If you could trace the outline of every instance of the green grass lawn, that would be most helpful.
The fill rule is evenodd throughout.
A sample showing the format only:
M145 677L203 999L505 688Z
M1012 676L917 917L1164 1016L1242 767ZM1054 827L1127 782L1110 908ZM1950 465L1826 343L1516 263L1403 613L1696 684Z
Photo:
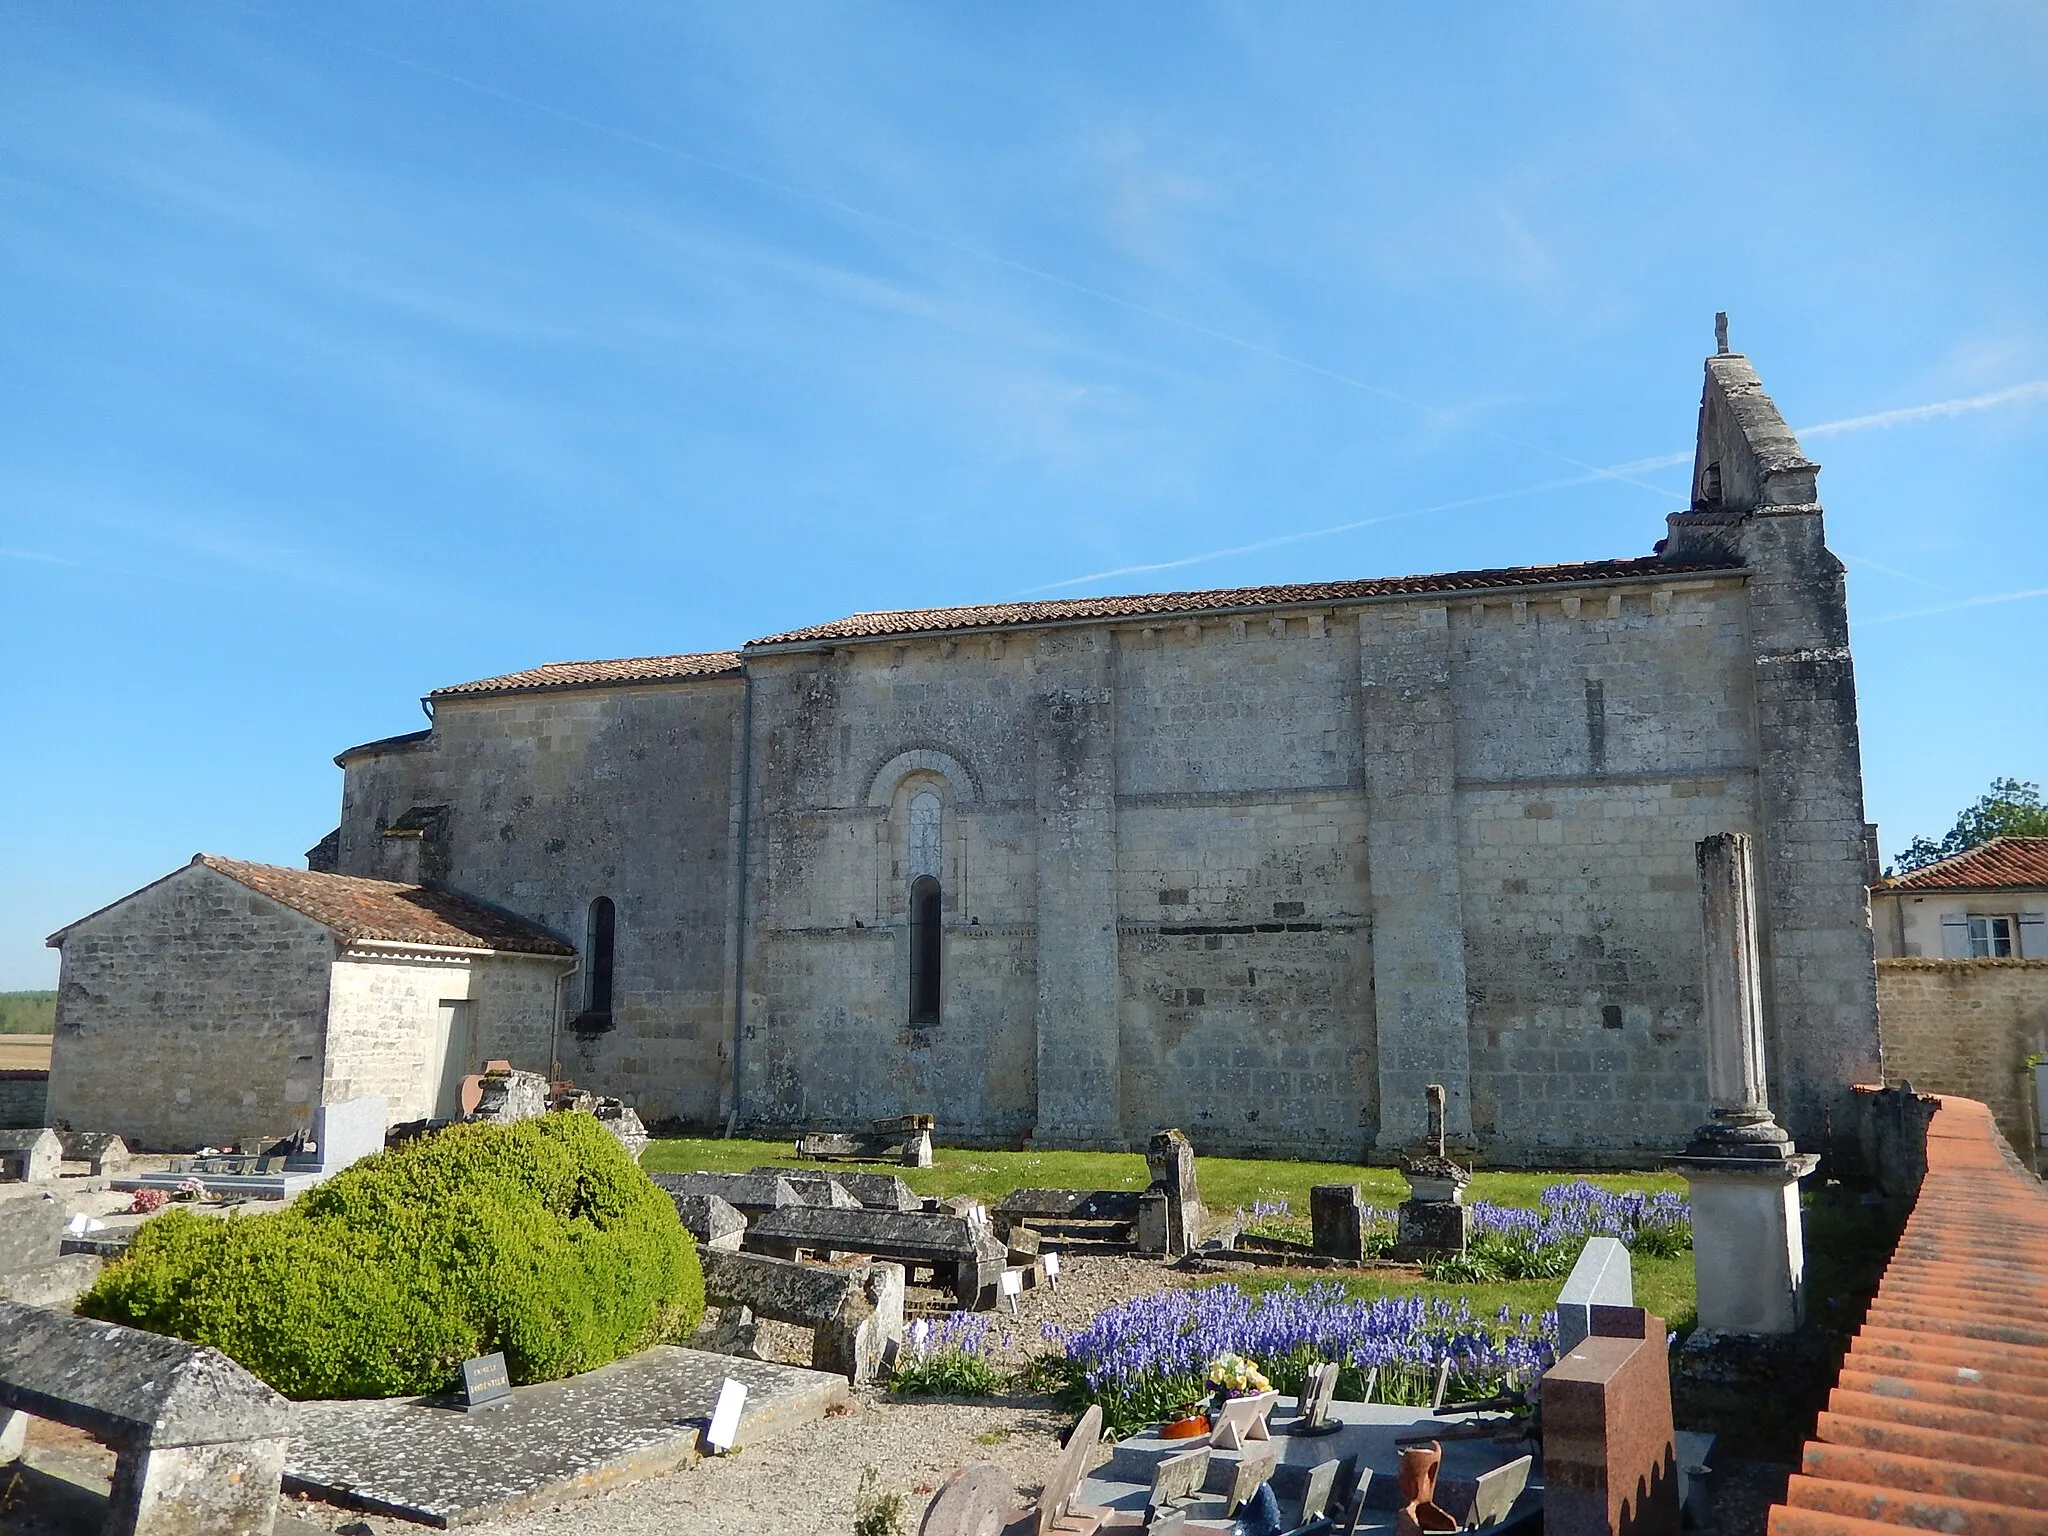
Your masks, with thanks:
M940 1148L931 1169L906 1169L883 1163L846 1165L868 1171L895 1171L921 1196L974 1195L992 1205L1017 1188L1142 1189L1150 1180L1142 1154L1043 1150L1018 1152ZM1321 1183L1358 1183L1368 1202L1390 1209L1405 1199L1405 1185L1398 1171L1352 1164L1200 1157L1197 1174L1204 1203L1212 1214L1227 1215L1237 1207L1249 1211L1256 1201L1287 1200L1295 1216L1307 1218L1310 1186ZM804 1164L792 1155L790 1143L740 1139L678 1138L653 1141L641 1161L650 1172L743 1172L760 1165L807 1166L828 1173L834 1164ZM1611 1190L1684 1192L1684 1180L1665 1173L1598 1174L1481 1172L1475 1175L1468 1197L1511 1206L1534 1207L1544 1186L1578 1176Z
M1142 1189L1150 1180L1141 1154L1043 1150L1018 1152L941 1148L931 1169L903 1169L880 1163L849 1165L866 1170L898 1172L915 1192L927 1196L973 1195L992 1205L1018 1187ZM1201 1157L1197 1173L1204 1203L1213 1215L1285 1199L1305 1230L1310 1186L1321 1183L1358 1183L1367 1201L1389 1209L1405 1198L1405 1184L1397 1171L1349 1164ZM1554 1304L1562 1279L1471 1285L1440 1284L1420 1279L1411 1270L1344 1276L1345 1288L1359 1297L1414 1293L1466 1299L1482 1317L1506 1305L1514 1312L1542 1313ZM800 1164L787 1142L681 1138L654 1141L641 1160L650 1172L743 1172L760 1165L806 1166L830 1173L832 1164ZM1474 1178L1468 1197L1502 1205L1534 1207L1544 1186L1579 1176L1610 1190L1685 1193L1684 1180L1666 1173L1569 1173L1479 1172ZM1694 1272L1690 1253L1674 1259L1634 1258L1637 1302L1678 1330L1690 1328L1695 1316ZM1299 1271L1283 1278L1256 1270L1230 1279L1250 1290L1300 1282Z

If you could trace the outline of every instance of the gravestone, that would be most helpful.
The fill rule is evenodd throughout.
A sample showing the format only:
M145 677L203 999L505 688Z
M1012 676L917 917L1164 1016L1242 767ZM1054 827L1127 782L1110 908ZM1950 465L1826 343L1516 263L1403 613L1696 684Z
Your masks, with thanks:
M1596 1305L1591 1308L1592 1332L1541 1377L1544 1524L1548 1536L1679 1536L1679 1490L1664 1321L1639 1309Z
M1037 1536L1051 1536L1055 1523L1067 1515L1101 1437L1102 1429L1102 1412L1099 1405L1091 1404L1068 1437L1053 1471L1046 1481L1037 1506Z
M1632 1267L1628 1248L1613 1237L1596 1237L1589 1239L1562 1288L1557 1303L1557 1354L1561 1357L1591 1333L1591 1308L1596 1305L1633 1307Z
M382 1094L368 1094L349 1100L323 1104L314 1110L313 1137L317 1151L318 1170L328 1177L384 1149L388 1103Z
M1399 1207L1394 1259L1408 1261L1446 1254L1463 1254L1470 1240L1470 1212L1463 1204L1463 1192L1472 1174L1447 1156L1445 1138L1445 1089L1438 1083L1427 1085L1428 1127L1423 1146L1403 1156L1400 1168L1410 1188L1410 1198Z
M1179 1500L1191 1498L1202 1492L1210 1467L1212 1452L1205 1446L1162 1458L1156 1466L1147 1505L1147 1521Z
M546 1114L549 1107L549 1083L543 1074L513 1069L507 1061L489 1062L481 1078L475 1118L492 1123L509 1124Z
M1197 1181L1195 1152L1187 1137L1178 1129L1163 1129L1154 1133L1147 1143L1146 1160L1152 1179L1150 1191L1165 1195L1164 1247L1149 1247L1145 1241L1147 1220L1142 1203L1140 1214L1140 1251L1162 1252L1171 1257L1180 1257L1191 1251L1203 1221Z
M111 1445L117 1457L104 1530L112 1536L268 1536L274 1526L289 1429L287 1401L216 1350L115 1325L0 1301L0 1447L18 1448L26 1414L68 1425Z
M1226 1517L1233 1517L1271 1477L1277 1466L1277 1454L1269 1450L1254 1456L1247 1456L1232 1465L1230 1483L1226 1498Z
M1364 1237L1367 1223L1366 1208L1357 1184L1325 1184L1312 1186L1310 1193L1310 1207L1313 1252L1348 1263L1358 1263L1364 1260Z
M56 1132L46 1127L32 1130L0 1131L0 1178L36 1183L54 1180L60 1176L63 1157L61 1143Z
M805 1204L787 1179L779 1175L695 1172L686 1174L655 1174L650 1176L655 1183L673 1196L686 1195L714 1195L738 1210L750 1221L774 1210Z
M746 1219L738 1209L717 1195L699 1193L688 1194L669 1191L684 1226L691 1234L700 1248L736 1251L740 1248L747 1225Z
M842 1187L862 1207L873 1210L916 1212L922 1209L922 1200L897 1175L868 1172L834 1171L829 1180ZM812 1172L763 1167L754 1169L755 1173L778 1174L793 1181L799 1177L821 1177Z
M701 1253L707 1299L724 1310L735 1308L812 1330L811 1368L845 1376L858 1385L877 1379L905 1332L905 1274L901 1265L887 1262L845 1267L819 1267L763 1255L712 1250Z
M930 1268L953 1288L959 1306L984 1310L997 1304L996 1285L1006 1266L1006 1246L994 1236L984 1215L979 1221L938 1214L835 1209L792 1205L765 1212L751 1221L743 1245L751 1251L791 1258L804 1251L866 1254L911 1266Z
M927 1507L918 1529L918 1536L1001 1536L1017 1515L1012 1506L1015 1490L1011 1475L993 1463L977 1463L958 1469L942 1483Z
M1338 1477L1344 1466L1343 1459L1330 1459L1316 1465L1310 1469L1297 1524L1305 1525L1323 1515L1336 1488Z
M650 1139L642 1121L635 1110L616 1099L599 1099L590 1112L621 1144L634 1162L638 1162Z
M88 1163L89 1176L113 1176L125 1172L132 1160L123 1138L111 1132L57 1131L64 1161Z

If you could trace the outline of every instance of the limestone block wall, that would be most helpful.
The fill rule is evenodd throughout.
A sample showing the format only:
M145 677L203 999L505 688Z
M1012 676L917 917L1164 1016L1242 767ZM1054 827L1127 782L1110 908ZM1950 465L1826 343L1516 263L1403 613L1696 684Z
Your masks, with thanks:
M519 1070L549 1073L554 1053L560 1044L561 1000L567 993L562 981L573 969L573 963L547 957L499 953L469 961L469 996L474 1009L474 1055L476 1062L498 1059L508 1060Z
M47 1113L77 1127L118 1132L133 1145L156 1149L190 1148L251 1133L284 1134L309 1124L321 1087L322 1036L336 944L327 929L202 866L192 865L69 930L64 940Z
M1896 958L1876 962L1877 989L1886 1081L1894 1085L1909 1081L1916 1090L1975 1098L1991 1108L2008 1140L2024 1153L2030 1141L2022 1075L2027 1055L2048 1052L2048 960L1955 960Z
M322 1102L340 1102L374 1092L386 1098L388 1124L434 1116L442 1068L439 1044L441 1002L470 999L470 969L466 959L413 952L364 952L352 950L335 962L331 981Z
M699 679L659 685L443 698L430 742L347 756L340 872L375 875L379 863L378 832L416 805L447 805L448 885L467 895L507 907L583 949L591 902L607 896L616 904L614 996L610 1029L563 1032L558 1045L563 1068L579 1085L628 1098L648 1121L716 1122L724 1093L733 988L738 758L742 684L732 679ZM582 1012L584 979L569 984L569 1013Z
M1457 676L1458 845L1469 997L1473 1135L1482 1148L1513 1149L1516 1160L1642 1161L1674 1148L1705 1117L1700 1011L1700 947L1695 842L1715 832L1755 829L1755 766L1742 584L1723 578L1541 599L1474 602L1452 609Z
M754 764L746 917L748 954L743 1061L745 1119L762 1126L834 1125L936 1106L949 1122L984 1140L1008 1140L1030 1128L1038 1117L1034 1013L1037 887L1032 732L1034 648L1013 638L982 637L763 657L752 664ZM928 788L942 801L942 1024L913 1027L908 1018L909 799Z

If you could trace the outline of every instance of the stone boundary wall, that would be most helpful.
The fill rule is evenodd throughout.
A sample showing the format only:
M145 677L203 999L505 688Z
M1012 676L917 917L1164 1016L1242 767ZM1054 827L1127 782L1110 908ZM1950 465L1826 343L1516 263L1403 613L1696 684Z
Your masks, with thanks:
M2048 960L1954 960L1906 958L1877 961L1880 1030L1887 1083L1909 1082L1920 1091L1966 1096L1988 1105L2010 1145L2031 1154L2023 1075L2026 1055L2048 1050Z
M0 1130L35 1129L47 1124L47 1101L49 1074L47 1069L0 1069Z

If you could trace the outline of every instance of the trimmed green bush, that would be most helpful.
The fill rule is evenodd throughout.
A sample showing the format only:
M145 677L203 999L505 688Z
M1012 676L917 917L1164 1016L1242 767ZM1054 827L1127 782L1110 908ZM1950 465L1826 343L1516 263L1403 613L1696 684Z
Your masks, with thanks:
M128 1253L106 1270L78 1307L89 1316L212 1345L290 1398L379 1397L438 1392L454 1383L462 1360L502 1349L515 1383L544 1381L591 1369L653 1343L685 1339L700 1322L704 1300L701 1266L669 1196L647 1178L604 1127L587 1114L553 1114L508 1126L458 1125L363 1160L276 1213L220 1219L175 1210L145 1223Z

